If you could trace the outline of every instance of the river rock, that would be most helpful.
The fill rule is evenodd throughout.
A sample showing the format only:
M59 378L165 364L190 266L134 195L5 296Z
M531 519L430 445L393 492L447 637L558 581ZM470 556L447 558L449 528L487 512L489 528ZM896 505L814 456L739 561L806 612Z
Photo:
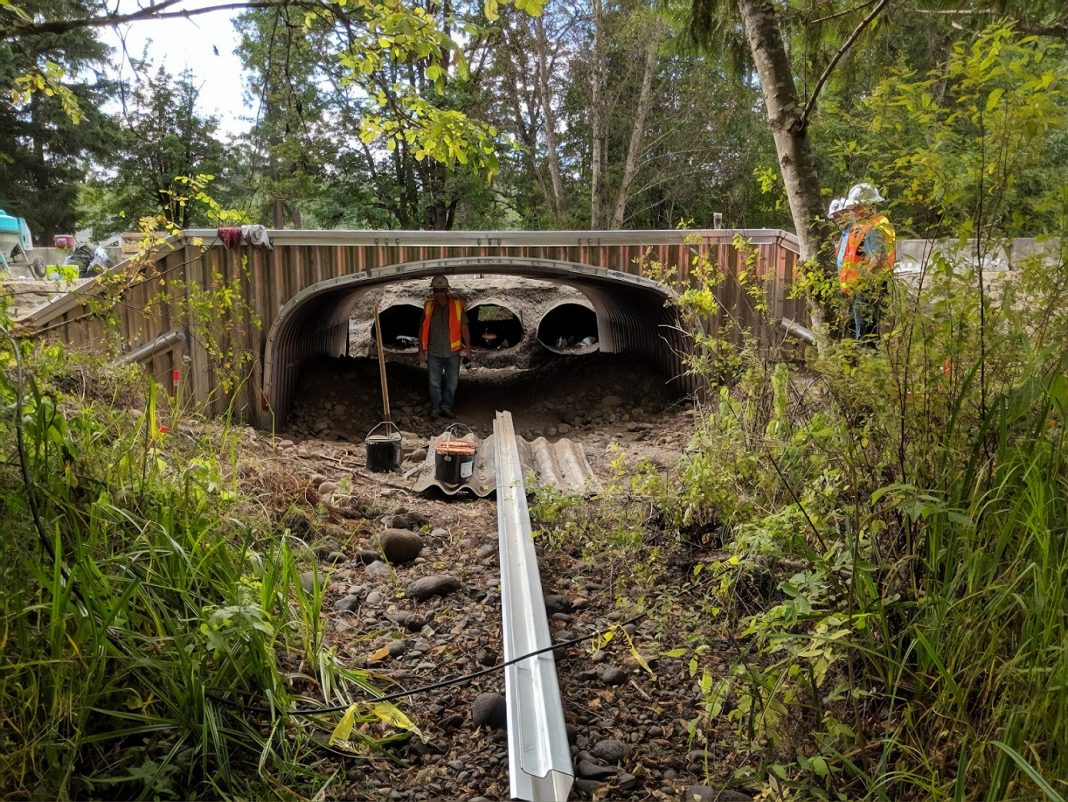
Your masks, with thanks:
M419 632L426 625L426 621L421 617L407 611L396 611L391 617L394 622L405 629L411 632Z
M566 613L570 611L571 607L570 603L564 595L556 594L548 594L543 597L547 615L551 616L557 613Z
M706 750L698 749L689 751L686 756L687 765L692 768L701 769L715 764L716 760L712 753Z
M418 601L424 601L436 595L444 596L460 589L461 583L457 578L449 575L432 575L418 579L409 585L406 592L409 597Z
M378 535L377 544L381 551L390 563L399 564L407 563L417 559L423 548L423 540L419 535L409 529L391 528Z
M576 770L578 776L584 779L599 781L614 777L617 771L613 768L597 764L589 760L583 759L578 762Z
M619 765L626 755L627 747L623 742L617 739L604 739L595 744L590 751L592 756L608 764Z
M310 594L314 592L316 585L321 588L325 589L327 583L325 577L321 574L315 571L306 571L301 574L300 579L302 585L305 591Z
M627 673L620 668L613 666L605 666L600 673L600 677L601 681L608 685L615 686L621 685L625 683L627 679Z
M384 522L387 528L411 530L418 529L428 522L426 517L420 513L413 511L402 511L387 517Z
M472 721L476 727L489 726L494 729L504 729L507 721L507 707L505 698L501 695L496 693L482 693L477 696L472 705Z
M724 789L717 789L704 785L694 785L684 791L680 798L681 802L752 802L753 798L743 793Z
M620 772L617 777L617 784L621 791L630 791L637 787L639 781L636 775L624 772Z
M335 612L356 612L360 603L360 597L354 594L350 594L343 597L334 603L333 608Z
M340 548L336 541L328 538L317 543L314 547L314 551L317 558L322 561L326 561L332 553L339 552Z
M365 570L372 575L385 578L390 576L391 570L387 564L379 560L375 560L366 566Z

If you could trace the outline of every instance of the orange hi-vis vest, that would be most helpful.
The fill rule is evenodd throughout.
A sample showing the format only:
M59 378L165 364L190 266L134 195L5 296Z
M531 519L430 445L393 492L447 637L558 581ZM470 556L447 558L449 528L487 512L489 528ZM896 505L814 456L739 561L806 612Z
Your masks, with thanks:
M896 258L896 234L888 219L883 214L876 214L855 224L846 235L846 241L839 272L840 287L843 293L850 294L861 281L861 266L866 262L879 271L892 271ZM876 229L882 234L886 247L885 254L869 255L862 252L861 247L870 233Z
M449 298L450 309L449 320L449 335L451 351L459 351L463 346L461 324L463 308L462 302L456 298ZM430 327L433 314L433 308L436 302L432 299L424 305L424 317L421 332L421 343L424 351L428 348Z

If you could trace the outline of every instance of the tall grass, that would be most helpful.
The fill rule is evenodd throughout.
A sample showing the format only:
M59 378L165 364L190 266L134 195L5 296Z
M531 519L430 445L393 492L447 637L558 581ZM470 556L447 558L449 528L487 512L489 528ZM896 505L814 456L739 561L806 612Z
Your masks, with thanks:
M1068 259L1025 265L1016 282L994 297L977 295L970 267L937 257L922 295L901 293L895 302L894 327L876 352L846 342L828 349L802 371L752 358L742 380L705 409L704 420L675 479L662 481L664 517L692 538L708 531L724 544L701 564L712 613L723 610L730 631L740 635L747 653L729 676L704 685L705 702L693 725L708 728L722 714L738 723L738 745L764 766L753 778L769 794L831 799L1062 800L1068 796L1068 467L1068 315L1065 311Z
M141 411L76 399L59 391L67 359L54 349L4 350L8 368L0 377L0 439L9 444L0 463L0 505L5 525L0 551L0 790L5 798L161 798L294 796L326 782L321 772L333 770L314 749L311 726L284 715L299 698L335 701L355 691L377 695L366 674L337 667L324 647L320 620L321 588L306 591L299 578L307 549L288 535L267 534L264 521L235 518L234 490L218 461L229 436L223 428L219 440L161 434L153 387Z

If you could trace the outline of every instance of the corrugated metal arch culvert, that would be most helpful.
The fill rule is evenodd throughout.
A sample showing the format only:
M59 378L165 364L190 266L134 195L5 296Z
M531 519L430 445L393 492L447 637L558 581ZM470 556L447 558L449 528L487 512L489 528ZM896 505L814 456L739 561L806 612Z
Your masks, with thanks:
M495 257L473 257L410 262L331 279L303 289L281 308L265 342L262 425L282 425L292 403L302 363L314 355L343 356L347 351L349 317L360 296L372 288L388 283L424 278L440 273L450 275L483 274L513 275L565 284L582 292L589 300L598 317L601 351L608 353L632 352L649 359L679 395L694 391L693 383L683 372L680 355L688 349L689 344L672 306L666 303L674 295L670 289L654 281L622 272L570 262L538 259Z

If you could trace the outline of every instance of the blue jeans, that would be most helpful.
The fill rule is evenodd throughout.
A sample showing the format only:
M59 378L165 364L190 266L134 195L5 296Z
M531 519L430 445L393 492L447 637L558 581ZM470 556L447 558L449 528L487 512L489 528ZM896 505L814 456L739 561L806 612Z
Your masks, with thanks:
M860 343L874 348L878 339L883 306L885 302L884 292L879 290L873 290L866 292L859 292L853 297L852 306L855 339Z
M447 357L440 357L427 353L427 360L429 375L429 389L432 412L448 411L452 410L457 387L461 360L460 352L455 352Z

